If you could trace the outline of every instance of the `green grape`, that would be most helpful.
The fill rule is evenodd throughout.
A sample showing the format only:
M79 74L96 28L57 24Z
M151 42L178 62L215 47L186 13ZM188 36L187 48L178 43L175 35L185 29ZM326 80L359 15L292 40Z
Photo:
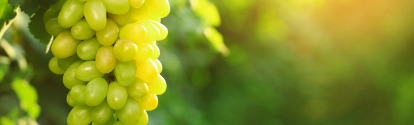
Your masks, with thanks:
M58 16L58 21L60 25L64 28L68 28L72 26L82 18L84 14L83 15L84 3L82 2L77 1L79 0L67 0L63 5L61 10Z
M103 124L107 122L108 121L114 121L113 115L114 111L108 104L107 101L104 101L97 106L93 108L92 113L92 121L95 123L99 124Z
M78 0L81 2L86 2L86 0Z
M125 104L127 100L128 96L127 91L125 87L121 85L116 82L113 82L109 84L107 96L107 101L109 105L111 108L116 110L122 108Z
M75 72L78 66L84 62L82 61L76 61L78 62L74 62L66 71L63 76L63 83L66 88L71 89L73 86L78 85L83 85L88 83L83 81L82 81L76 78L75 76Z
M72 37L71 33L69 31L65 31L61 33L60 33L53 42L51 48L52 54L57 57L60 58L65 58L73 55L76 53L76 49L80 41Z
M85 95L84 97L86 85L76 85L71 88L69 93L72 99L78 104L85 104Z
M58 10L58 11L62 9L63 6L67 0L58 0L58 2L57 3L50 6L50 9L57 10Z
M158 105L158 100L157 95L152 93L148 93L148 94L141 98L134 98L139 104L140 107L144 110L151 111L155 109Z
M120 109L115 111L116 114L119 120L124 123L128 125L134 125L138 123L141 117L142 113L141 109L137 101L130 97L129 97L126 102L124 106Z
M134 8L139 8L144 4L145 0L129 0L130 5Z
M106 10L104 4L99 0L87 0L86 4L85 2L84 12L85 18L87 22L91 28L97 31L101 30L105 27L107 22L106 17Z
M66 99L67 102L69 106L74 107L78 104L72 99L72 97L70 95L70 93L68 93Z
M113 20L109 19L108 18L107 23L105 28L101 30L96 32L96 38L97 38L99 43L105 46L112 46L117 39L118 38L119 30L118 26L117 25Z
M153 47L154 51L152 56L150 57L153 59L157 59L160 55L160 50L156 44L156 42L152 42L151 45Z
M137 71L136 72L136 77L144 81L144 82L148 82L152 81L157 77L158 71L157 67L154 61L150 60L148 60L144 61L136 62Z
M125 39L133 41L134 43L143 42L144 42L147 32L145 27L143 25L136 23L131 23L133 24L128 24L126 25L120 30L119 35L120 39Z
M115 68L117 61L114 55L113 51L113 47L111 46L102 46L98 51L96 55L95 62L96 60L96 66L98 70L102 73L107 73L111 72Z
M148 42L152 42L158 39L159 37L160 39L160 30L157 28L158 27L148 21L145 21L141 23L145 26L145 27L147 31L147 33L144 41Z
M92 108L88 106L84 105L77 105L71 110L68 116L67 121L68 125L86 125L90 124L92 119L91 116Z
M108 17L118 24L119 26L123 26L127 24L129 22L131 14L129 10L128 12L124 14L121 14L117 15L119 14L114 14L108 13Z
M134 83L135 83L136 77L135 79L135 74L137 70L135 63L135 61L131 61L127 62L118 62L114 70L115 76L116 77L119 84L123 86L128 86Z
M161 22L161 18L153 15L148 15L148 20L159 22Z
M140 42L136 43L136 44L138 48L138 51L135 57L135 60L140 61L144 61L150 58L153 54L154 50L151 45L150 43L144 42Z
M149 21L149 22L157 27L158 30L159 28L160 34L160 36L155 40L164 40L168 35L168 30L164 25L159 22L152 20Z
M147 84L142 81L138 79L137 79L135 83L131 84L131 85L126 87L129 97L130 96L134 98L138 98L142 97L148 93L149 91Z
M49 8L50 9L46 10L43 16L43 20L44 22L45 23L51 19L59 17L58 16L60 11L58 10L53 9Z
M113 125L126 125L120 121L116 121Z
M157 59L154 60L154 61L157 66L158 70L158 73L161 73L163 68L162 65L162 63Z
M129 22L130 20L130 23L140 22L144 21L148 19L148 9L146 5L145 4L139 8L130 8L130 12L132 14L130 14L131 16Z
M147 125L148 123L148 119L149 121L148 116L148 115L146 111L144 110L142 110L142 115L138 124L136 125Z
M114 56L115 54L116 59L122 62L125 62L133 60L138 50L138 49L135 43L129 40L117 40L113 48Z
M57 62L58 58L57 57L53 57L49 62L49 66L48 64L50 70L54 73L57 74L64 74L65 70L61 69L58 65Z
M73 37L80 40L83 40L91 38L95 35L95 31L90 27L84 18L83 18L80 20L71 27L71 32Z
M116 120L112 117L110 119L103 124L99 124L94 122L92 122L92 125L114 125L115 121ZM93 115L92 113L92 117L93 119ZM110 115L112 116L112 114Z
M161 95L166 91L167 87L167 85L165 80L159 73L156 78L153 80L155 81L147 82L148 88L150 92L155 94L157 95Z
M165 17L169 14L170 10L170 4L169 6L168 0L146 0L145 5L148 6L149 11L152 15L163 18L164 17Z
M117 14L123 14L127 13L130 8L130 2L129 4L128 0L101 0L102 2L105 6L106 10L108 13Z
M69 29L61 27L59 23L58 24L58 20L57 18L53 18L51 19L50 20L46 22L45 27L46 31L50 34L54 36L56 36L60 34L62 32Z
M85 94L85 100L86 104L90 106L94 106L98 105L105 99L108 89L108 84L106 80L102 78L96 78L92 80L86 85Z
M98 42L97 38L93 37L92 38L85 40L78 45L77 50L77 54L80 59L85 60L94 60L97 54L97 52L101 46L102 45Z
M87 61L78 66L75 72L75 76L80 80L85 81L89 81L94 79L97 78L103 77L104 74L102 73L97 69L95 61Z
M78 56L76 55L72 55L72 56L65 58L59 58L57 59L57 63L60 68L64 70L66 70L75 62L80 60Z

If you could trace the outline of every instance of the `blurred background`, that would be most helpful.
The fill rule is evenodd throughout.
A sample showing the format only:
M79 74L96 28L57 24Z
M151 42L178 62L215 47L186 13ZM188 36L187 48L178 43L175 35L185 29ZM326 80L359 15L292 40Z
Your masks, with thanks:
M161 22L169 28L168 39L158 42L161 52L160 60L164 68L162 75L166 79L168 87L166 93L158 97L159 105L156 110L149 112L150 125L410 125L414 124L414 48L414 1L405 0L254 0L170 0L171 14ZM5 74L19 74L34 87L27 90L37 92L38 108L28 108L41 111L36 120L40 125L66 125L66 117L71 108L66 103L66 95L68 91L63 85L61 75L56 75L49 71L48 62L52 56L50 52L45 55L46 45L41 43L28 32L27 24L29 20L27 15L21 14L4 36L16 50L23 58L18 57L10 63L10 67L0 67L10 72ZM19 101L20 96L13 91L22 91L6 77L0 85L0 115L16 118L22 116L22 105ZM27 70L12 70L22 68L21 60L26 63ZM5 123L5 118L0 118L1 123ZM3 41L2 47L7 46Z

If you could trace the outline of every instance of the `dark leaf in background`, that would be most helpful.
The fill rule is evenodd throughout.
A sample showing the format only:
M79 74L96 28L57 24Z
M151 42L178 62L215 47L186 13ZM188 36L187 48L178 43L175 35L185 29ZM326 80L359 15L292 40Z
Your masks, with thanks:
M24 0L8 0L8 3L14 8L15 8L21 5L26 1Z
M43 14L45 11L45 9L40 9L35 15L30 18L31 21L30 22L28 28L29 26L29 30L35 38L39 40L41 43L48 44L49 41L51 37L46 31L45 26L43 20Z
M6 23L6 24L12 19L16 16L16 12L13 9L7 2L7 0L0 0L0 29L3 28L4 24Z
M51 6L49 5L51 5L57 2L59 0L26 0L21 6L21 10L25 13L31 17L32 16L36 13L39 13L36 11L41 11L43 9L45 10ZM40 13L43 14L43 13L44 12Z

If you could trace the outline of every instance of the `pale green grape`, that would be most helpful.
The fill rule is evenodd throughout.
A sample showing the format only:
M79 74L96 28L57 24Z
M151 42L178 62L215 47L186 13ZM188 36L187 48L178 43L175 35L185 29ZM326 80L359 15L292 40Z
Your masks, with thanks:
M47 10L46 10L43 16L43 19L44 23L45 23L51 19L59 17L58 16L60 11L59 10L55 10L50 8Z
M157 67L154 61L150 60L148 60L144 61L136 62L137 71L136 72L136 77L144 81L144 82L148 82L152 81L157 77L158 71Z
M153 80L155 81L147 82L148 88L150 92L155 94L157 95L161 95L166 91L167 87L167 85L165 80L159 73L156 78Z
M114 70L115 76L116 77L119 84L123 86L128 86L134 83L135 83L136 78L134 77L136 76L135 74L137 70L135 63L135 61L130 61L128 62L118 62Z
M120 109L115 111L116 114L119 120L124 123L128 125L134 125L138 123L141 117L142 113L141 109L137 101L130 97L129 97L126 102L124 106Z
M49 62L49 66L48 64L50 70L54 73L57 74L64 74L65 70L62 69L58 66L57 61L58 58L57 57L53 57Z
M138 79L137 79L135 83L131 84L131 85L126 87L129 97L130 96L134 98L138 98L142 97L148 93L149 91L147 84L142 81Z
M92 121L95 123L99 124L103 124L107 122L108 121L114 121L113 115L114 111L108 104L107 101L103 101L102 103L97 106L93 108L92 113Z
M147 125L148 124L148 120L149 120L147 112L144 110L142 110L142 115L138 124L136 125Z
M81 2L86 2L86 0L78 0Z
M125 62L133 60L138 50L138 49L135 43L129 40L117 40L113 48L114 56L115 54L116 59L122 62Z
M74 107L78 104L72 99L72 97L70 95L70 93L68 93L66 99L67 102L69 106Z
M131 23L133 24L128 24L126 25L120 30L119 35L120 39L125 39L133 41L134 43L143 42L144 42L147 32L145 26L137 23Z
M116 121L113 125L126 125L120 121Z
M149 42L149 43L154 41L160 38L160 31L157 26L156 26L148 21L145 21L141 23L145 26L145 27L147 31L146 37L145 38L145 42Z
M63 82L65 87L69 89L71 89L73 86L78 85L87 84L87 82L83 81L80 80L75 77L75 73L78 66L84 62L82 61L76 61L78 62L74 62L66 71L63 76Z
M84 18L83 18L80 20L71 27L71 32L73 37L77 39L82 40L88 39L94 36L95 35L95 31L90 27Z
M87 124L91 123L92 118L91 117L92 108L88 106L84 105L77 105L71 110L68 116L67 121L68 125L89 125Z
M95 61L86 61L77 67L75 74L76 78L83 81L88 81L93 80L93 79L102 77L104 74L102 73L97 69Z
M106 80L102 78L96 78L92 80L86 85L85 94L85 100L86 104L90 106L94 106L98 105L105 99L108 89L108 84ZM106 102L105 100L104 102Z
M60 58L65 58L73 55L76 53L76 49L80 41L72 37L71 33L69 31L65 31L61 33L60 33L53 42L51 48L52 54L57 57Z
M110 119L103 124L99 124L94 122L92 122L92 125L114 125L115 121L116 120L112 117ZM112 116L112 114L110 115ZM93 118L93 115L92 116Z
M102 73L107 73L111 72L115 68L117 61L114 55L113 51L113 47L111 46L102 46L98 51L96 55L95 62L96 60L96 66L98 70Z
M78 104L85 104L85 91L86 85L76 85L72 87L69 93L72 99Z
M127 13L130 8L130 2L129 4L128 0L101 0L102 2L105 6L106 10L108 13L117 14L123 14Z
M109 84L109 86L107 96L107 101L109 105L111 108L116 110L122 108L125 104L127 100L128 96L127 91L125 87L121 85L116 82L113 82Z
M130 5L134 8L139 8L144 4L145 0L129 0Z
M135 57L135 60L140 61L144 61L148 59L153 55L154 51L154 50L151 45L150 43L144 42L140 42L136 43L136 44L138 48L138 51Z
M83 13L84 11L85 18L87 22L91 28L97 31L101 30L105 27L107 22L106 11L104 4L99 0L87 0L87 3L86 1Z
M160 36L155 40L164 40L168 35L168 30L164 25L159 22L152 20L149 21L149 22L154 25L159 29L160 32Z
M50 20L46 22L45 27L46 31L51 35L56 36L60 34L62 32L69 29L61 27L59 23L58 24L58 20L57 18L53 18L51 19Z
M84 3L77 0L67 0L63 5L61 10L58 16L58 21L60 25L64 28L68 28L72 26L82 18L84 14L83 15Z
M101 30L96 32L96 38L97 38L99 43L105 46L112 46L117 39L118 38L119 30L118 26L117 25L113 20L109 19L108 18L107 23L105 28Z
M158 100L157 95L152 93L148 93L148 94L141 98L134 98L139 104L140 108L144 110L149 111L154 110L158 105Z
M162 63L157 59L154 60L154 61L157 66L158 70L158 73L161 73L163 68L162 65Z
M150 57L153 59L157 59L160 55L160 50L158 46L157 47L156 42L152 42L151 45L153 47L154 51L152 56Z
M112 14L108 13L108 17L118 24L119 26L123 26L127 24L129 22L131 14L129 10L127 13L123 14L118 14L120 15L116 14Z
M95 37L92 37L92 38L85 40L78 45L77 50L77 54L80 59L85 60L94 60L96 56L97 52L101 46L101 45Z
M60 68L64 70L66 70L75 62L80 60L78 56L76 55L72 55L72 56L65 58L59 58L57 59L57 63Z
M168 0L146 0L145 5L148 6L149 11L152 15L157 16L162 18L167 16L169 14L170 10L170 6Z

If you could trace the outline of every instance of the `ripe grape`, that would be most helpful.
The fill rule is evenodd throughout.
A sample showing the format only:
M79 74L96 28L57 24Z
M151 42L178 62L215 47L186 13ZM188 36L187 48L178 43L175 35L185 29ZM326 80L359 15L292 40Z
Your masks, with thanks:
M85 4L84 10L81 12L84 12L84 15L87 22L91 28L97 31L101 30L105 27L107 22L106 18L106 10L104 4L99 0L87 0L87 2Z
M150 43L144 42L140 42L136 43L136 44L138 48L138 51L135 57L135 60L140 61L144 61L148 59L153 55L154 51L154 50Z
M78 104L85 104L85 100L84 97L86 85L76 85L74 86L73 86L69 93L72 99Z
M126 87L129 97L130 96L134 98L138 98L142 97L148 93L149 91L149 89L146 83L145 83L141 80L137 79L132 85Z
M84 105L77 105L71 110L68 116L67 121L68 125L86 125L90 123L92 119L91 116L92 108L88 106Z
M65 87L69 89L71 89L73 86L78 85L86 84L88 82L82 81L80 80L75 77L75 73L78 66L84 62L82 61L78 61L74 63L65 71L65 72L63 76L63 82Z
M48 20L45 25L45 28L48 33L54 36L56 36L60 34L62 32L69 29L65 28L64 28L58 23L58 19L57 18L53 18L49 20Z
M128 12L130 8L130 4L128 0L101 0L103 4L104 4L106 9L108 13L117 14L124 14Z
M73 37L77 39L82 40L88 39L94 36L95 35L95 31L90 27L84 18L80 20L71 27L71 32Z
M96 32L96 36L100 44L104 45L105 46L112 46L114 44L118 37L119 31L119 29L117 25L113 20L109 19L108 18L105 28L101 30Z
M123 86L128 86L134 83L135 83L136 77L135 79L136 69L136 65L134 61L130 61L128 62L118 62L114 70L115 77L116 77L119 84Z
M95 61L88 61L84 62L76 68L75 75L77 79L84 81L89 81L93 79L102 77L104 74L99 71L96 67L96 65Z
M49 66L48 64L50 70L54 73L57 74L62 74L66 71L62 69L58 66L57 62L58 58L57 57L53 57L49 62Z
M121 85L116 82L113 82L109 84L109 86L107 96L107 101L109 105L112 109L118 109L122 108L125 104L128 96L127 91L125 87Z
M72 37L71 33L69 31L65 31L61 33L60 33L53 42L51 48L51 50L54 56L60 58L65 58L73 55L76 53L76 49L78 45L81 41L78 40Z
M57 61L58 66L62 69L66 71L73 63L80 60L78 56L76 55L72 55L72 56L65 58L58 58Z
M139 8L144 4L145 0L129 0L129 2L131 6L131 7L135 8Z
M66 99L67 102L69 106L74 107L77 105L77 104L70 95L70 93L68 93Z
M156 78L153 80L155 81L147 82L148 88L150 92L156 94L156 95L160 95L164 93L165 92L167 87L165 79L159 74L158 74Z
M114 56L115 54L116 59L122 62L127 62L133 60L138 50L136 44L129 40L117 40L113 48Z
M107 122L109 120L110 122L112 118L113 120L113 116L114 110L108 105L107 101L104 101L102 102L97 106L93 108L92 113L92 121L97 124L103 124Z
M85 96L85 100L86 104L90 106L94 106L98 105L105 99L108 89L108 84L106 80L102 78L96 78L92 80L86 85L84 96Z
M96 66L101 73L108 73L112 71L115 67L117 62L113 52L113 47L111 46L101 46L103 47L99 48L98 52L97 52L95 60L96 60Z
M158 73L161 73L163 68L162 65L162 63L157 59L154 60L154 61L156 64L158 69Z
M77 50L77 55L80 59L85 60L94 60L96 56L98 50L101 46L98 41L95 37L92 37L92 38L85 40L78 45Z
M158 70L156 65L154 61L150 60L145 60L147 61L137 62L136 61L136 66L137 68L136 73L136 77L144 81L145 82L153 81L156 77L158 73Z
M134 125L138 123L142 114L142 110L139 105L137 101L134 99L130 97L129 97L126 102L124 106L120 109L115 111L116 114L119 120L124 123L128 125Z
M84 7L84 3L77 0L67 0L63 5L61 10L58 16L58 21L60 25L64 28L68 28L72 26L81 19L84 15L83 11Z

